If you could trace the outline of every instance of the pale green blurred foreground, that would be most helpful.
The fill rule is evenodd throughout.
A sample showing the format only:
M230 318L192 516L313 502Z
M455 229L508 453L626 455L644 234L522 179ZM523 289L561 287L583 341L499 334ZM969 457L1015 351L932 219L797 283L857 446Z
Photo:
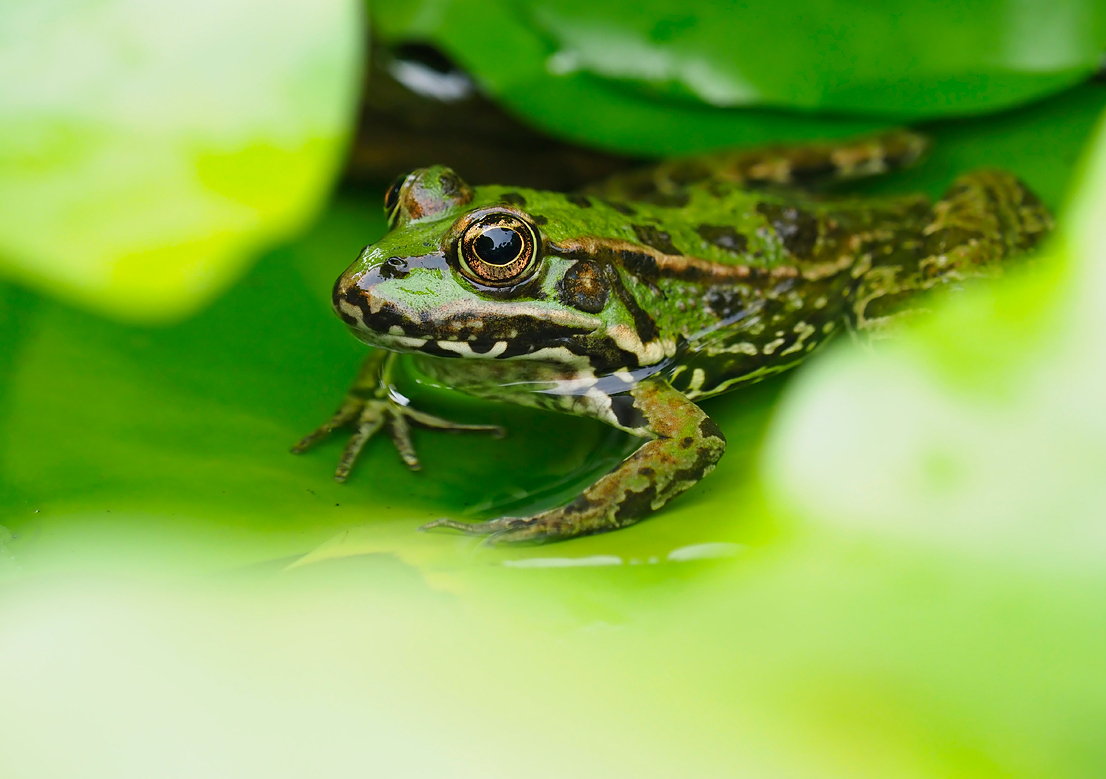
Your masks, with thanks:
M172 321L194 311L234 281L259 251L299 233L317 214L340 169L352 124L361 72L362 22L355 0L216 1L118 0L95 2L13 0L0 5L0 261L4 277L108 315L132 321Z
M377 555L315 555L315 562L218 577L41 575L10 582L0 597L0 774L5 777L296 776L1094 777L1106 770L1105 571L1106 439L1106 321L1106 142L1101 133L1062 238L1035 270L943 302L932 320L870 354L840 342L786 396L769 434L762 466L763 512L782 532L728 560L703 560L704 550L655 562L581 555L585 547L569 545L491 557L462 541L449 568Z
M486 550L459 536L415 534L416 525L447 513L469 519L562 499L618 456L623 442L587 422L474 406L428 389L433 401L473 414L513 414L508 439L422 437L425 472L411 476L385 446L371 450L347 486L330 481L339 442L297 460L285 451L338 398L361 353L327 309L328 285L358 248L383 229L377 201L341 196L305 236L268 256L244 282L185 324L156 331L119 325L13 286L0 292L0 778L393 776L402 777L1098 777L1106 774L1106 569L1106 140L1101 135L1061 237L1032 270L939 303L935 317L870 353L842 341L793 377L711 402L731 446L716 474L654 519L624 531L548 547ZM57 77L0 92L0 136L0 243L10 275L91 308L138 320L180 316L208 300L241 272L258 247L296 235L311 220L336 172L353 107L359 32L354 4L191 7L124 2L88 6L18 3L0 11L0 75L34 68ZM1093 85L1021 112L952 128L908 188L931 189L978 163L1013 166L1054 203L1100 96ZM662 110L624 90L600 130L609 145L656 144L627 119ZM1058 82L1085 71L1094 42L1069 23L1070 38L1088 43L1068 65L1060 33L1008 54L1022 66L1053 50ZM607 48L572 36L580 10L545 19L594 68ZM198 81L182 79L180 46L206 51ZM81 51L79 30L101 30L120 47ZM509 80L503 89L518 111L539 91ZM575 70L552 95L567 100L591 75ZM694 143L732 127L706 118ZM573 119L544 106L546 126Z

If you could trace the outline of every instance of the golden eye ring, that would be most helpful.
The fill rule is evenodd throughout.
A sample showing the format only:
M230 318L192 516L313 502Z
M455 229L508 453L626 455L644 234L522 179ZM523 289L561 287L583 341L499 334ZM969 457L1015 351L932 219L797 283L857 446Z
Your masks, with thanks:
M525 220L511 212L493 212L479 218L466 227L458 242L458 258L461 271L471 280L480 284L492 286L506 286L516 284L528 278L537 266L540 258L540 242L536 230Z

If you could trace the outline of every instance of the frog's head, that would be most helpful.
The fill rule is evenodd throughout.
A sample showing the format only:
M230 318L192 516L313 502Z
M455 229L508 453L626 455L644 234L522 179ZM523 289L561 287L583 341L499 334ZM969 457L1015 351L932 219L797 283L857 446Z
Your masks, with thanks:
M521 359L608 370L658 363L674 348L660 339L643 297L659 294L655 287L629 276L613 262L579 249L565 250L542 231L541 224L571 221L575 205L562 194L523 190L507 195L500 187L471 188L450 168L438 166L418 170L396 181L384 199L391 229L378 243L366 248L334 285L333 308L360 340L389 350L485 360ZM541 201L544 218L534 218L518 206L519 201Z

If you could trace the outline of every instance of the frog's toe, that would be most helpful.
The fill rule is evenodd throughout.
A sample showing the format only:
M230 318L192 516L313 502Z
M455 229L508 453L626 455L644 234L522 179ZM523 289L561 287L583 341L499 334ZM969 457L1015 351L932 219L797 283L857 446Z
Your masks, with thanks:
M336 430L355 420L362 412L364 402L353 398L347 398L339 409L323 424L305 436L292 447L290 451L296 455L306 451L319 441L329 436Z
M491 432L495 437L502 438L505 434L505 429L497 425L472 424L456 422L409 407L402 407L403 415L418 425L432 429L479 432Z
M469 535L492 535L507 529L507 523L511 521L518 521L514 518L501 518L483 522L471 523L445 518L422 524L417 530L424 532L441 528L453 529Z
M491 533L484 539L483 544L489 546L504 544L510 545L537 544L556 539L556 534L540 523L529 520L519 520L517 524Z
M470 523L449 519L440 519L422 525L418 529L423 532L440 528L447 528L457 530L468 535L481 535L486 536L482 544L490 546L501 544L532 543L544 541L555 535L542 519L541 515L533 517L504 517L482 522Z
M353 466L363 448L367 442L383 425L385 420L379 403L366 403L363 407L357 420L355 431L347 443L341 457L334 477L336 481L343 482L347 480Z
M403 461L411 471L421 470L421 465L411 437L411 431L407 416L402 408L392 408L390 412L390 430L395 448Z

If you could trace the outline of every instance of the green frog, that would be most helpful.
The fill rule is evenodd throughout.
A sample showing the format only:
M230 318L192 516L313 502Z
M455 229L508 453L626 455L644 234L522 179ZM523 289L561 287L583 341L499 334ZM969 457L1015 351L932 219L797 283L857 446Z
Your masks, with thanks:
M410 426L502 433L494 426L455 423L413 407L391 382L392 366L403 355L413 355L420 371L443 384L474 396L592 417L643 440L636 451L567 504L540 513L473 523L444 519L423 526L486 535L491 543L551 541L623 528L648 516L710 473L725 451L725 435L696 403L798 365L839 331L870 339L920 310L919 293L999 274L1010 259L1031 250L1052 227L1049 212L1017 178L991 169L965 174L935 203L922 196L871 198L826 194L827 183L876 175L911 164L927 150L925 137L903 130L843 141L717 153L682 159L619 175L579 193L563 193L504 186L470 186L447 166L424 167L398 179L384 197L390 232L363 251L333 287L333 308L356 337L374 348L337 413L293 448L298 453L342 426L354 430L334 477L344 481L367 440L387 427L402 459L411 469L419 469Z

